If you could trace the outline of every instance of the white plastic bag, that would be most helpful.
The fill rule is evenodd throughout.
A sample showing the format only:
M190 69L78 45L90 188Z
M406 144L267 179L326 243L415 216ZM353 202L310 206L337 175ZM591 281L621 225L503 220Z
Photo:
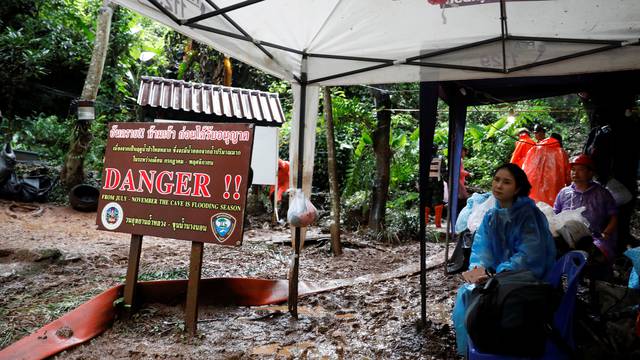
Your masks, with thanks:
M607 182L606 187L612 195L616 203L616 206L620 206L626 204L632 199L632 195L628 189L624 185L614 178L612 178Z
M295 189L293 192L292 199L287 214L287 220L291 226L300 227L305 227L310 225L317 220L317 211L314 205L306 198L302 189Z
M548 204L544 202L540 201L536 203L537 208L544 214L547 220L549 225L549 229L554 237L558 236L556 227L553 227L555 214L552 207Z
M573 210L566 210L554 215L550 218L548 218L549 226L551 232L554 237L559 236L558 230L564 226L568 221L573 220L577 220L582 222L588 225L588 221L580 214L585 211L586 207L580 207Z
M557 230L560 235L571 248L575 248L576 243L584 237L592 236L588 227L582 222L578 220L568 220L562 227Z
M554 237L561 236L571 247L575 246L575 243L583 237L592 235L589 227L589 223L582 214L585 210L585 207L580 207L573 210L566 210L553 216L549 221L550 231Z
M475 207L485 201L488 197L492 196L491 193L473 193L467 201L466 205L460 212L456 221L455 229L456 233L460 233L468 228L468 223L469 217Z
M540 211L544 214L547 219L548 220L549 220L554 216L555 216L553 209L550 205L544 202L540 201L536 203L536 205Z

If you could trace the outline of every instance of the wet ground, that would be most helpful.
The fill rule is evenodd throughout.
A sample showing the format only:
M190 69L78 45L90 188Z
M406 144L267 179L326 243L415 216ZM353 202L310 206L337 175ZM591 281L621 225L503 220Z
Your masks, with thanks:
M57 357L67 359L248 359L252 358L369 359L455 359L455 339L450 320L454 295L460 281L456 276L445 277L440 267L427 272L427 327L420 327L419 277L415 275L396 277L384 281L359 283L336 290L301 298L299 302L299 320L294 320L286 310L286 304L257 307L200 307L198 336L192 338L184 332L184 307L147 304L129 320L118 320L110 330L85 344L62 353ZM5 347L105 290L124 281L130 240L130 235L95 231L95 213L80 213L65 207L44 205L39 209L16 207L0 200L0 349ZM395 246L368 243L352 233L344 235L344 255L336 258L331 255L326 234L310 234L310 239L302 253L300 279L314 283L335 279L349 279L369 274L384 274L419 261L419 244L415 242ZM202 277L223 277L230 276L286 279L292 247L281 242L288 239L288 229L272 227L268 221L254 221L252 228L246 232L244 244L236 248L205 244ZM147 237L143 242L140 275L141 280L166 279L185 279L188 271L190 244L186 241ZM443 244L428 243L427 257L442 252Z

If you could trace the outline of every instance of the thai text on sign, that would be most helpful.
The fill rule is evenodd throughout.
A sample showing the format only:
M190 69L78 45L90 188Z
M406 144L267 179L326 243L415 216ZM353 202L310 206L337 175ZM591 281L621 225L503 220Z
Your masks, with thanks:
M230 245L241 245L243 223L254 129L252 124L184 123L109 123L108 136L97 217L97 224L99 229L112 231Z

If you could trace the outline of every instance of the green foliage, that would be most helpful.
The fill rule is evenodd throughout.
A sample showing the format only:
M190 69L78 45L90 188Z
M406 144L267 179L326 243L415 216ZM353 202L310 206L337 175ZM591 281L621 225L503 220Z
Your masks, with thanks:
M349 98L343 88L336 87L331 89L332 93L332 107L333 113L338 183L344 197L350 196L360 189L370 189L375 171L375 163L373 155L372 143L370 131L374 118L372 101L364 102L359 99ZM321 116L318 120L318 129L316 133L316 155L314 167L314 185L324 190L328 189L326 126L325 118Z
M48 160L57 165L61 165L68 146L68 137L73 125L65 119L61 119L54 115L39 114L31 117L16 117L14 124L18 130L10 132L13 134L11 141L15 144L15 149L33 151L38 153L46 160Z
M360 225L366 222L368 218L371 193L370 187L355 192L349 196L341 198L341 218L345 225L350 228L359 228Z
M34 0L30 1L8 0L0 3L0 66L3 70L0 74L0 106L5 116L12 120L14 115L27 116L40 112L62 116L68 108L68 92L75 92L79 90L77 81L82 78L82 74L91 55L90 46L92 39L86 35L90 33L92 13L97 9L97 1L79 2L67 0ZM59 100L67 96L66 104Z
M506 105L502 104L473 107L469 109L464 143L471 153L469 157L464 160L465 168L475 175L467 179L470 185L488 190L490 188L492 171L501 164L509 161L515 147L518 129L525 127L531 129L534 124L542 124L547 129L547 137L553 132L559 133L565 140L563 144L565 148L570 154L578 151L585 138L574 135L587 133L585 115L576 96L565 96L553 98L525 101ZM448 123L445 119L441 119L435 133L434 141L439 147L444 155L447 155ZM508 118L510 108L514 110L515 115L513 119Z
M419 196L418 192L396 191L393 194L393 200L388 202L385 216L386 224L386 230L394 234L399 241L411 239L415 239L418 237L420 221L419 216Z

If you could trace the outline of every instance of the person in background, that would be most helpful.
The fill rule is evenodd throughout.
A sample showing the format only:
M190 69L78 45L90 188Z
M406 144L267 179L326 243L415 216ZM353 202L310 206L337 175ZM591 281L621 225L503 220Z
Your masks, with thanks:
M558 133L553 132L555 133L551 133L550 138L556 139L558 141L559 145L562 150L564 157L563 163L568 164L569 164L569 156L566 150L564 149L563 144L563 140L562 136ZM566 178L565 180L566 184L570 184L571 180L570 171L566 171Z
M485 281L490 273L498 273L504 271L530 270L538 279L544 279L552 269L556 255L555 245L545 216L528 196L531 186L524 171L514 164L509 163L496 168L492 183L492 194L496 201L496 205L486 213L475 235L471 251L469 270L462 274L467 283L461 286L458 292L452 318L456 332L457 350L459 354L465 355L467 351L467 333L464 323L464 318L472 290L476 285Z
M290 165L289 162L281 159L278 159L277 186L277 189L275 186L271 185L269 189L269 194L271 203L274 204L275 202L280 203L282 200L282 195L289 190ZM278 209L274 209L274 219L278 219Z
M556 196L561 189L569 184L570 176L570 169L567 156L557 139L553 138L544 138L546 135L544 128L538 124L534 128L534 135L539 142L527 152L522 167L526 174L532 186L530 197L537 202L542 201L553 207Z
M544 127L540 124L535 124L533 129L534 133L534 138L535 138L538 143L546 138L546 131Z
M564 148L563 147L563 140L562 136L558 133L554 133L556 132L552 133L551 133L550 137L556 139L559 143L560 147Z
M518 130L518 139L516 142L514 151L510 160L510 162L522 167L525 157L528 151L535 145L535 141L530 137L529 130L526 128L522 128Z
M426 188L424 191L426 195L425 220L428 224L430 214L435 214L434 223L437 228L441 227L441 222L444 205L444 182L443 177L447 172L444 158L438 154L438 147L434 144L432 147L432 158L430 162L430 170Z
M459 180L458 201L457 214L461 213L460 212L466 205L467 200L470 196L467 189L466 184L466 178L472 174L465 170L463 162L465 157L468 155L468 148L463 147L461 152L460 171Z
M594 164L591 158L583 153L571 159L571 176L572 184L564 188L558 193L554 205L554 213L558 214L563 211L576 209L582 206L586 207L583 215L589 223L589 229L592 233L592 243L604 256L602 263L610 263L614 260L616 247L617 209L614 199L610 192L601 185L593 181L594 171ZM600 254L592 254L597 256L591 256L597 263L600 258Z

